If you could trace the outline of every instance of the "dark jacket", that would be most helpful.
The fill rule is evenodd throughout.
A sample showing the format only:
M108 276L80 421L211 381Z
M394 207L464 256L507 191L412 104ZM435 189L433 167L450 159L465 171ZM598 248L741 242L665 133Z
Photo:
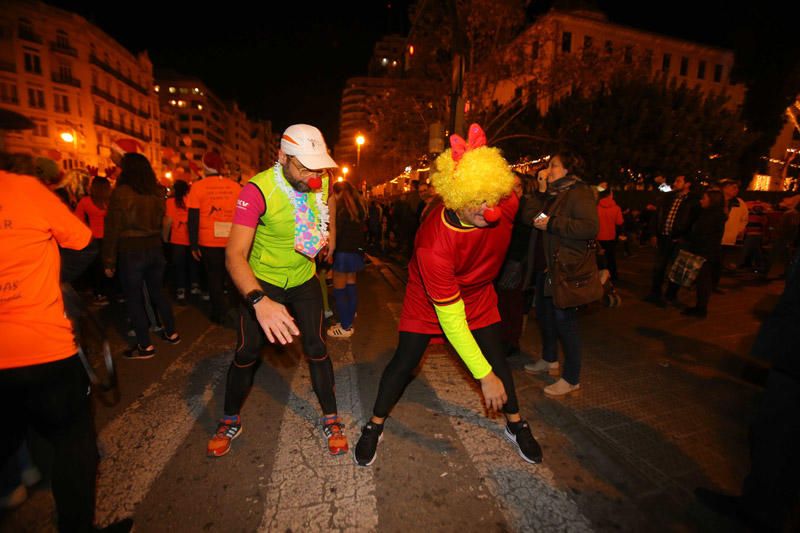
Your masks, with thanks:
M144 195L138 193L128 185L120 185L114 189L110 198L105 223L105 230L102 253L103 263L106 268L115 268L118 251L138 250L161 246L161 232L162 222L165 212L165 199L159 195Z
M583 259L589 243L597 234L599 227L595 197L590 186L575 176L570 175L550 184L546 198L542 204L540 197L530 197L525 206L525 219L532 224L534 216L543 211L550 217L544 236L544 250L548 271L552 268L556 250L560 248L559 255L564 264L576 263ZM529 249L529 264L534 264L532 255L535 251L535 240L538 232L533 231ZM532 282L532 272L526 274L524 287L529 287Z
M687 236L682 247L690 252L703 257L709 260L715 260L720 258L721 252L721 243L727 218L722 209L712 209L701 209Z
M698 201L694 194L688 194L684 199L679 208L675 218L670 236L676 239L680 238L686 235L690 230L698 209ZM670 211L674 201L678 198L678 192L674 191L666 194L658 204L655 215L651 218L650 225L650 229L651 235L662 236L667 220Z

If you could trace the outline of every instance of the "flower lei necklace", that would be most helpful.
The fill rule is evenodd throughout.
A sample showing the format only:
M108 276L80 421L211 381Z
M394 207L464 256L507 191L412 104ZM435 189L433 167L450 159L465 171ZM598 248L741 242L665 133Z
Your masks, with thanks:
M295 250L300 253L310 258L314 258L327 243L328 239L329 209L327 205L323 200L323 192L311 193L302 193L295 190L285 178L281 164L276 162L274 168L275 183L285 194L294 207L295 219ZM314 194L316 205L316 213L308 206L308 196Z

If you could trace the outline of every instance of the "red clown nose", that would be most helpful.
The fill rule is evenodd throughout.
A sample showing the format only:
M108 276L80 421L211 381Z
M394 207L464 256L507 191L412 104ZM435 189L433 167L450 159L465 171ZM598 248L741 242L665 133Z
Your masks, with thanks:
M483 217L486 222L490 223L494 223L500 220L501 216L501 212L500 208L496 207L492 207L490 208L486 208L483 212Z
M307 180L307 185L312 189L317 189L321 188L322 184L322 178L318 177L312 177Z

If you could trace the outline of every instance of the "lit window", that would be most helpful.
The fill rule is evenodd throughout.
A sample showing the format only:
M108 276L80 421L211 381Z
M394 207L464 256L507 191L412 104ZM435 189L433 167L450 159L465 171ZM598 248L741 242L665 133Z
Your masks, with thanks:
M186 102L183 100L179 100L177 103L178 107L186 107Z
M177 101L173 99L169 101L170 105L175 106L177 103Z
M203 109L203 105L202 104L198 104L197 107L198 110L202 110Z
M388 65L388 60L387 58L383 58L381 61L382 66L384 66Z
M160 92L160 86L158 85L157 84L154 88L154 90L156 93Z
M168 91L172 94L176 93L176 88L174 87L169 87Z
M200 93L200 89L198 88L194 88L193 91L194 94L198 94Z

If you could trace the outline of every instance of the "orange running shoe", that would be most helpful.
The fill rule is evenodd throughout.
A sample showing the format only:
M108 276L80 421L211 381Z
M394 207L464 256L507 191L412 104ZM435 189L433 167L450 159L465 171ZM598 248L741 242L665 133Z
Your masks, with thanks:
M345 425L341 421L338 415L322 416L322 426L323 434L327 441L329 452L333 455L340 455L348 452L348 443L347 438L344 432Z
M227 454L231 448L231 442L242 433L242 427L240 418L237 414L236 416L226 417L220 420L216 432L207 445L207 455L211 457L219 457Z

